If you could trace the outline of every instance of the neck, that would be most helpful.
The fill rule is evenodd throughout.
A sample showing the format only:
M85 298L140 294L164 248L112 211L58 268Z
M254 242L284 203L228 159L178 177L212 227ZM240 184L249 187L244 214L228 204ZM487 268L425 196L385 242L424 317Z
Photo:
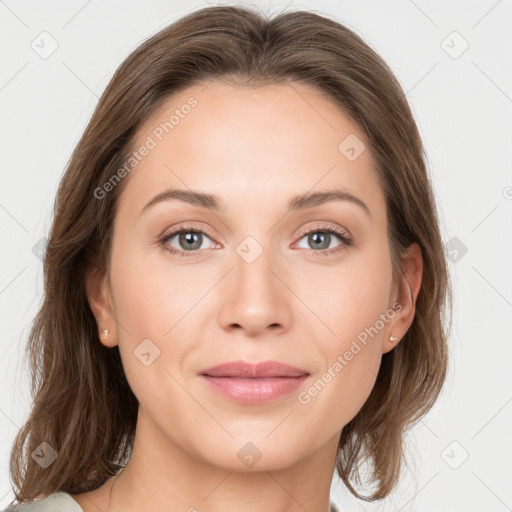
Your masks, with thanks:
M339 431L328 443L307 457L299 460L288 466L257 470L258 463L249 470L239 463L236 470L231 467L220 467L194 456L180 448L181 443L174 443L140 414L133 449L129 462L110 488L110 512L150 510L228 512L234 511L259 512L263 509L267 512L302 512L306 510L329 511L330 490L339 435Z

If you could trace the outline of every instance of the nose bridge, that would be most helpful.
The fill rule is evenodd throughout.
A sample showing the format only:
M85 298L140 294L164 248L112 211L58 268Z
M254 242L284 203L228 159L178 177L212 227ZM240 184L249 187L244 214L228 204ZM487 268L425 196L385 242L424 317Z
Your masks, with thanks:
M261 241L249 234L234 248L233 257L233 268L227 283L228 289L224 303L222 307L221 320L225 327L235 324L254 334L269 326L279 325L284 326L287 322L286 288L274 273L280 273L277 255L273 254L272 244L270 235Z
M243 300L248 304L253 303L254 309L261 309L267 304L277 300L279 293L276 286L275 277L269 269L275 266L276 257L272 253L271 243L269 237L261 242L251 235L249 235L239 243L235 250L236 256L234 259L234 284L239 300Z

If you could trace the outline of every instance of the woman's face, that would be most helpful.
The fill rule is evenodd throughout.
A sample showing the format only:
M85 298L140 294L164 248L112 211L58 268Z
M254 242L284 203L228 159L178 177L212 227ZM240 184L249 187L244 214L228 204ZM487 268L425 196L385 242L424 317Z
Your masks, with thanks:
M235 471L254 464L263 471L287 466L327 446L336 446L341 430L362 407L374 385L383 353L393 347L388 340L390 335L400 337L406 332L392 281L385 198L371 167L367 142L359 129L316 89L295 83L254 88L229 86L214 82L191 87L167 100L138 131L136 165L130 169L115 218L109 289L111 300L97 316L99 327L112 329L104 345L118 344L129 383L140 404L139 421L160 436L161 446L177 446L197 459ZM234 360L255 364L271 360L298 368L301 376L250 379L202 376L208 368Z

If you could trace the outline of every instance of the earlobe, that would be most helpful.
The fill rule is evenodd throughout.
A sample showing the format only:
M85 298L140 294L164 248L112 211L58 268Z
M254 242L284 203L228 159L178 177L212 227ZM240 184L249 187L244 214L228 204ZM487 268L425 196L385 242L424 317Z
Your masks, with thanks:
M112 347L117 344L115 333L115 318L107 280L105 275L96 269L88 272L85 283L87 299L97 323L99 340L106 346Z
M414 319L416 308L417 297L420 291L423 272L423 260L420 246L415 242L408 247L406 254L402 258L402 263L403 275L398 288L396 300L401 306L400 310L389 325L382 347L382 354L386 353L394 348L406 334Z

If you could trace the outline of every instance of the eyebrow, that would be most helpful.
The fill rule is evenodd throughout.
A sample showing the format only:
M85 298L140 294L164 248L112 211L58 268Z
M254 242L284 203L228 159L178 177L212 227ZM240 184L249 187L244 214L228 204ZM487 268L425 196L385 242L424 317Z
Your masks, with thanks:
M357 205L362 208L369 217L371 217L371 213L368 207L363 201L346 190L342 189L336 189L293 196L289 201L287 207L287 212L298 210L302 210L323 204L332 200L347 201ZM144 207L139 214L141 214L152 206L163 201L167 201L175 199L197 206L210 209L217 211L225 211L226 207L221 198L215 195L195 191L191 191L180 189L169 189L152 198Z

